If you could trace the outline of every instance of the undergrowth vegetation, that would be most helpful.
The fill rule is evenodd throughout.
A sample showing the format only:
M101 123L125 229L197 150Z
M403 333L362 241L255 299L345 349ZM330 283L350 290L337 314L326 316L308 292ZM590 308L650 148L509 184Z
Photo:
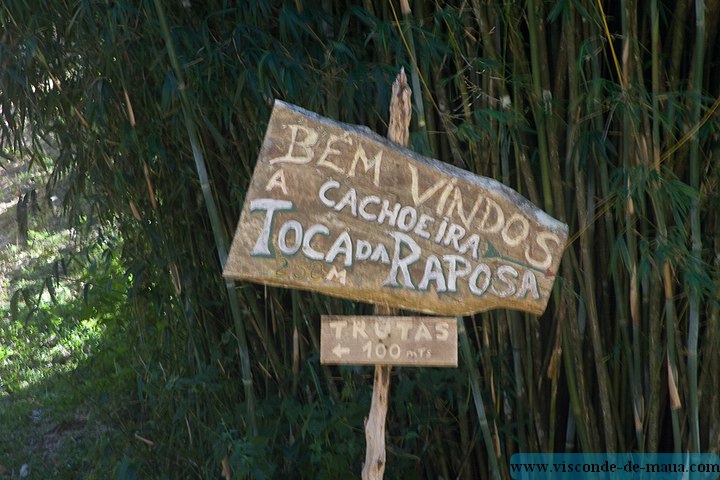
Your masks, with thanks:
M111 396L105 440L81 455L105 474L121 478L356 478L364 454L363 419L369 409L372 369L319 365L319 315L370 313L370 306L303 292L224 281L220 274L275 97L336 119L385 133L391 81L403 65L414 89L411 149L505 183L569 226L571 236L547 311L540 317L502 310L467 317L460 338L465 365L457 370L397 369L393 373L388 432L388 478L508 478L508 458L517 451L720 451L720 294L720 119L720 2L651 0L493 1L412 2L411 12L392 1L205 1L114 1L4 2L0 8L0 143L9 150L44 164L43 138L57 145L50 182L68 181L65 210L76 229L90 216L98 227L77 233L95 244L77 267L51 261L45 276L8 292L1 349L4 396L49 384L20 372L63 354L47 343L53 335L87 353L55 370L53 378L116 371L125 390L118 391L109 372L93 381L92 397ZM43 234L33 240L52 251L53 238ZM61 280L74 267L77 284Z
M131 391L134 380L133 359L128 343L131 336L124 332L128 327L117 321L124 311L128 280L112 251L117 239L112 239L91 228L82 228L79 232L64 227L61 222L50 222L54 227L43 225L48 218L39 217L30 221L27 246L9 245L0 251L3 268L3 288L0 298L0 421L4 432L0 441L0 466L20 477L22 464L33 477L56 478L77 478L78 471L83 478L101 478L109 465L97 464L112 439L122 435L123 427L134 419L125 415L118 417L114 412L133 398ZM111 468L122 458L122 450L110 448Z

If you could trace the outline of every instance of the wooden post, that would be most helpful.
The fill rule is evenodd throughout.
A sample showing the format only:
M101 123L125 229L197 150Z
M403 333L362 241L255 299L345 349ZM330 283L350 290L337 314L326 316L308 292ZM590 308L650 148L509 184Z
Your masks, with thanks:
M391 372L392 367L388 365L375 365L373 392L370 411L365 423L366 449L366 455L362 471L362 480L379 480L383 478L386 463L385 432L386 416L388 407ZM407 147L409 138L409 126L412 113L411 98L412 92L408 85L404 68L402 68L393 84L389 116L388 139L403 147ZM397 315L399 309L376 305L374 313L378 315Z
M412 113L411 98L412 92L407 83L407 78L403 67L397 77L392 88L392 94L390 106L389 123L388 132L387 136L389 140L403 147L407 147L409 136L409 126Z
M373 390L370 412L365 422L366 450L366 456L362 471L362 480L382 480L384 473L386 461L385 438L385 429L391 371L392 367L388 365L377 365L375 368Z

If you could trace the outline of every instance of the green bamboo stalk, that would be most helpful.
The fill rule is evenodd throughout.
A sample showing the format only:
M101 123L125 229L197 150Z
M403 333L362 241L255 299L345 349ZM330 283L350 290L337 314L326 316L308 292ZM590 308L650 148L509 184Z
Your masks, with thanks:
M717 432L720 427L720 402L713 401L717 391L714 386L720 384L720 355L709 354L703 364L704 371L700 381L699 391L703 393L699 403L707 406L706 418L702 424L710 426L708 434L709 440L704 449L706 451L718 451L720 447L720 437ZM704 336L705 352L716 352L720 350L720 308L717 302L712 302L710 309L707 330ZM713 265L716 270L720 270L720 236L716 236L714 242L714 260ZM716 298L720 297L720 278L716 278L714 289ZM714 227L713 231L720 227L720 213L715 212ZM720 155L720 146L716 146L712 156Z
M486 57L493 61L500 62L503 60L497 51L495 39L492 35L495 30L493 27L493 23L489 21L487 13L479 0L471 0L472 7L477 23L477 30L482 37L482 45ZM503 80L504 76L502 71L493 71L489 78L493 78L493 83L495 83L500 91L496 94L501 98L507 96L507 90ZM485 91L488 92L491 90L486 88Z
M340 395L333 374L329 365L321 365L321 369L326 382L326 386L333 404L338 402ZM320 352L320 342L316 331L319 331L319 324L311 323L308 319L313 317L308 313L302 315L313 349L311 350L315 352ZM319 318L322 312L332 312L332 309L322 308L319 294L312 292L309 296L314 308L315 318ZM303 308L301 311L305 311Z
M555 100L563 97L567 83L567 76L562 74L553 74L554 82L551 81L550 72L551 58L548 54L547 36L545 22L539 21L538 26L540 75L542 90L541 105L546 121L545 131L547 147L547 155L549 159L550 179L553 201L550 211L564 221L566 220L564 191L561 180L563 178L560 163L561 154L560 149L560 139L565 127L557 119L563 118L563 111L564 102L556 102ZM551 57L557 58L556 71L565 72L567 57L564 53L569 44L564 30L560 36L560 48L558 54ZM538 18L542 19L546 16L543 7L544 3L540 1ZM552 30L556 33L557 29Z
M709 426L709 438L708 443L705 447L705 451L717 452L720 448L720 435L717 434L720 423L720 402L715 401L714 396L716 393L714 386L720 384L720 356L716 355L710 355L706 367L705 381L701 383L700 389L703 393L703 399L708 401L701 403L707 406L706 421L704 424ZM709 330L707 333L705 350L708 352L716 352L720 350L720 311L716 302L711 311L709 317ZM720 294L720 286L716 286L715 290L716 295ZM716 247L715 251L717 256L720 250ZM716 261L716 268L720 266Z
M267 306L264 312L261 308L253 291L245 295L247 310L252 313L248 319L260 339L265 350L268 356L270 366L278 379L282 374L282 368L283 364L280 360L277 350L267 327ZM262 323L258 320L265 320ZM266 303L268 301L266 296Z
M660 156L660 124L661 114L659 100L661 86L660 81L660 56L661 52L659 18L658 0L651 0L651 62L652 102L652 132L653 160L656 170L659 170Z
M518 446L521 452L528 452L528 436L523 422L528 417L530 426L540 421L540 419L528 414L527 405L533 405L533 402L528 402L528 395L531 394L526 387L525 377L522 366L522 361L525 356L523 353L524 348L520 333L520 322L519 313L512 311L507 311L506 316L507 325L510 335L510 346L512 350L513 364L512 377L514 381L515 393L515 417L520 420L518 424L517 440Z
M462 462L458 470L459 472L457 478L462 477L463 480L471 480L475 478L473 464L470 460L470 455L474 447L475 439L471 438L469 426L470 421L468 417L468 405L463 396L463 391L468 387L462 382L456 382L454 392L455 392L456 406L458 418L457 422L460 433L460 450L462 453Z
M585 198L585 176L576 158L575 166L576 198L578 207L579 223L580 230L585 232L580 236L580 244L582 264L581 270L583 274L584 288L583 293L587 303L588 322L590 337L593 349L603 423L606 451L612 452L617 451L615 402L612 401L612 389L605 359L598 313L595 296L593 266L590 239L594 229L589 228L589 219L593 217L592 212L588 211Z
M581 109L579 89L579 77L577 55L575 48L575 42L578 37L576 29L576 18L577 14L574 6L570 5L564 19L563 30L569 40L566 42L568 59L567 63L569 104L567 110L566 156L568 157L567 163L574 163L571 157L576 154ZM573 343L569 337L569 332L562 330L562 340L565 347L562 357L566 374L567 390L570 397L570 402L566 430L565 451L570 452L576 449L575 436L578 435L581 446L588 448L590 439L588 425L580 414L581 408L581 396L585 392L578 393L579 387L576 372L577 365L572 361L573 357L577 358L577 354L572 352L577 346L571 350L567 347ZM584 304L580 301L578 312L573 312L573 318L568 320L573 326L573 333L582 339L585 329ZM563 301L560 310L561 320L566 314L567 309L562 307L567 303ZM569 270L566 266L568 261L564 258L564 269ZM559 323L558 329L565 323Z
M650 429L655 429L660 412L659 402L649 405L642 384L649 385L649 395L658 394L660 388L661 356L659 352L662 334L660 315L661 306L660 297L663 288L658 276L646 271L638 279L641 295L640 331L644 332L645 341L641 341L641 336L634 331L631 367L629 371L631 378L630 389L632 397L634 423L637 442L641 447L646 443L644 422L654 424ZM632 102L632 125L635 130L633 137L637 145L637 155L646 175L655 167L656 173L660 177L659 160L659 124L662 114L659 110L658 92L660 88L659 77L659 62L651 60L651 90L649 94L653 108L649 111L641 106L644 102L643 94L647 91L644 80L643 61L640 54L640 38L638 22L638 7L634 0L628 3L628 33L633 39L629 42L631 54L634 60L631 64L634 70L626 78L634 83L630 87L630 94L637 99ZM645 215L640 216L640 238L650 238L652 226ZM646 194L639 198L641 212L646 212ZM664 222L665 210L659 210L657 223ZM651 16L651 44L654 38L652 14ZM655 447L648 450L655 451Z
M199 145L196 129L191 116L190 105L182 72L160 0L154 0L156 10L169 58L178 82L183 114L201 189L212 228L221 270L226 263L228 250L217 206L210 185L203 155ZM252 375L250 364L249 352L245 328L235 286L233 280L226 280L225 284L231 311L239 344L241 371L247 409L248 421L253 435L257 433Z
M567 432L577 432L581 449L588 451L597 451L599 447L596 437L589 432L594 432L591 412L592 408L588 397L582 370L578 370L578 365L574 362L573 355L564 353L563 360L566 374L567 390L570 402L570 412L568 419ZM577 344L575 338L583 336L586 322L584 305L581 301L578 306L578 311L575 316L576 322L569 322L570 327L562 331L563 339L563 351L573 352L572 346ZM575 449L574 438L569 435L566 439L565 451L570 452Z
M691 452L700 452L700 435L698 401L698 348L700 304L700 293L697 285L690 285L689 292L688 345L687 367L688 371L689 404L688 419L690 427L690 443L689 448ZM690 186L699 194L691 200L690 214L691 232L691 255L696 267L700 266L702 262L701 253L702 249L699 196L700 190L700 145L699 136L696 132L690 142ZM696 16L696 32L694 58L694 63L692 73L692 93L691 97L693 102L692 114L693 124L700 123L702 102L701 97L702 90L705 44L705 0L695 0Z
M486 316L495 327L491 329L482 328L482 339L480 355L480 371L484 372L484 379L486 387L489 391L490 401L487 409L493 413L493 419L490 423L493 442L498 460L501 461L502 443L498 423L504 418L507 422L508 414L505 402L505 396L504 379L509 375L505 370L505 365L498 365L496 360L499 354L507 343L507 329L501 319L504 312L499 311L490 313ZM501 476L505 477L506 462L499 462ZM476 322L473 326L478 339L478 326Z
M604 132L603 141L607 140L610 119L604 120L605 112L602 105L604 101L602 93L602 86L600 82L596 81L591 84L589 91L585 95L584 108L585 114L582 110L577 113L578 117L577 124L582 114L590 119L590 127L593 132ZM624 281L624 277L617 272L612 272L608 263L603 261L603 265L606 269L604 275L608 278L615 276L612 282L616 306L615 315L620 329L627 333L622 338L626 338L624 346L628 352L630 348L628 324L629 309L625 293L628 289ZM600 151L594 144L591 150L592 157L595 161L596 170L599 180L600 196L604 205L610 206L616 194L611 188L609 170L613 168L607 155ZM615 213L611 208L603 207L604 212L602 216L605 226L605 238L610 239L616 239L615 220ZM592 55L589 62L588 76L595 79L602 78L602 70L598 56ZM586 29L580 38L591 37L597 37L602 34L588 22L583 22ZM575 82L571 82L571 97L573 99L572 86ZM631 358L629 353L627 358Z
M538 33L539 28L538 15L539 6L536 0L527 0L527 10L530 50L531 71L533 91L533 98L531 105L535 119L541 170L541 177L543 189L544 209L551 215L555 214L553 203L553 191L551 185L551 176L547 132L547 114L544 104L544 96L541 77L542 71L540 64L541 60Z
M686 50L685 41L685 32L687 28L686 17L694 0L680 0L675 3L675 7L672 18L673 22L670 62L669 73L667 77L670 81L670 92L676 92L679 86L679 81L681 77L682 59L683 54ZM670 108L675 109L675 102L670 101L669 104ZM668 117L672 118L673 114Z
M511 99L507 92L505 83L500 79L496 82L500 85L502 94L501 101L502 108L512 112L509 116L509 121L504 124L497 122L497 136L505 142L511 142L518 168L516 170L520 181L517 182L517 190L527 197L536 205L542 205L542 200L538 191L533 167L529 159L527 149L525 145L529 143L523 139L523 133L527 128L527 122L521 119L525 118L523 99L525 89L514 89L512 102L506 102ZM512 77L519 78L530 74L527 69L527 60L522 37L515 29L509 28L506 34L506 41L515 60L511 62L512 68ZM511 26L519 14L515 11L518 7L509 2L504 5L503 16L503 21ZM543 198L547 191L543 183ZM561 189L554 193L562 197ZM498 62L506 62L501 57ZM522 192L524 186L527 192ZM503 182L508 183L509 179Z
M575 36L575 31L563 28L560 38L564 39L556 67L555 80L555 84L551 87L549 68L550 64L544 24L537 19L544 17L542 3L538 4L535 0L530 0L527 14L530 33L531 76L533 80L534 97L531 101L536 120L539 113L541 122L536 122L536 127L541 164L540 168L542 191L545 209L563 221L567 221L563 183L563 177L560 164L559 130L553 118L559 113L553 111L554 106L552 94L553 88L557 97L563 93L567 84L567 77L564 73L567 67L575 61L575 55L565 52L573 52L566 38ZM552 420L555 416L557 403L557 372L555 372L551 382L548 445L548 449L554 448L555 424ZM534 188L533 169L526 166L522 171L522 175L533 180L529 191L532 196ZM558 289L555 289L553 297L559 310L568 306L559 300ZM540 425L538 417L536 424L536 430L540 438ZM574 144L568 144L568 151L574 151ZM555 328L562 328L559 319L555 324ZM519 161L522 165L524 158L522 154ZM558 312L558 318L566 316ZM511 24L512 18L508 17L507 21ZM552 358L551 351L548 358ZM533 25L537 26L536 32Z
M677 140L676 135L676 127L679 118L682 114L683 108L677 108L680 103L679 95L680 81L682 77L682 56L690 48L686 43L687 15L694 0L678 0L675 4L675 8L673 12L671 51L670 60L665 77L669 82L669 98L667 102L666 120L663 124L667 140L673 143ZM676 166L685 169L687 162L687 151L683 149L678 155L673 155L673 162L668 162L673 171Z
M447 138L448 148L455 165L462 168L466 166L466 162L463 158L463 154L457 138L454 132L454 126L448 110L449 100L445 89L441 85L440 71L438 69L434 75L435 92L439 105L439 111L438 113L442 126L446 133L445 137ZM464 102L469 100L463 100Z
M660 417L661 411L661 400L660 395L662 355L660 349L660 340L661 330L657 316L651 314L649 318L648 361L649 391L646 411L648 420L645 426L646 444L642 446L651 452L657 450L659 439L659 422L653 420ZM651 0L651 69L652 79L652 154L654 169L660 174L660 120L662 116L659 99L661 86L660 79L660 59L661 53L658 0ZM662 282L664 286L664 297L666 324L675 329L675 307L672 290L671 266L666 258L662 267ZM665 208L658 195L653 194L651 197L658 223L659 245L662 247L667 245L667 224L665 216Z
M644 349L644 369L640 374L644 376L646 388L643 389L643 376L639 380L638 388L645 395L637 398L644 402L645 417L641 419L642 425L636 425L636 439L639 444L637 448L638 452L653 452L658 451L658 446L660 423L655 419L662 418L662 403L663 355L665 348L663 340L663 311L667 304L663 301L664 281L657 271L652 274L648 280L650 287L647 311L647 344ZM643 429L638 433L637 428ZM674 303L670 306L674 308Z
M642 371L640 337L642 328L641 287L641 280L638 275L638 252L637 241L638 219L635 213L636 208L644 209L642 205L635 206L631 193L635 187L632 176L642 152L638 145L641 134L635 105L629 100L622 113L623 133L622 151L623 165L627 174L627 185L628 195L625 206L625 234L628 254L629 288L628 298L632 329L630 365L631 385L633 400L633 418L637 440L640 445L644 444L642 420L645 416L640 377ZM632 100L635 90L642 87L635 84L641 82L641 75L635 75L638 67L637 48L637 27L636 12L637 6L634 0L627 0L622 7L622 20L623 46L621 83L622 95Z
M481 44L483 55L500 66L482 75L481 88L481 94L477 95L486 108L492 108L497 109L499 105L504 111L508 111L512 105L514 111L520 111L516 104L512 104L505 80L506 75L504 70L505 60L498 52L496 45L496 30L494 26L496 22L491 21L484 5L478 0L471 0L471 7L475 18L476 28L481 37ZM480 146L480 152L487 151L490 157L482 174L496 178L500 173L500 162L498 149L491 143L494 139L488 134L486 143ZM499 121L490 118L488 132L494 132L499 130ZM480 172L477 166L475 171ZM528 168L527 173L532 172ZM517 62L512 62L513 66Z
M681 451L681 436L678 412L681 406L678 388L678 382L677 359L675 346L676 312L673 289L673 280L669 260L665 259L662 265L662 279L664 295L664 302L667 348L668 389L670 404L674 446L675 451ZM658 440L658 428L656 419L660 417L660 401L658 387L655 383L660 381L659 373L651 369L658 368L659 346L654 342L655 334L651 331L648 352L650 357L649 370L650 384L651 389L649 397L647 433L647 451L656 451ZM664 210L664 204L660 199L663 193L659 188L651 192L650 197L656 213L659 248L665 248L668 242L667 233L667 225ZM651 327L658 322L652 322Z
M464 157L460 151L457 138L453 133L455 128L451 121L451 115L449 109L451 105L448 97L447 90L443 85L441 68L435 68L433 74L433 78L438 106L438 115L446 132L450 150L456 165L468 169L472 164L472 170L476 173L483 174L482 161L486 159L479 153L479 142L469 142L469 150ZM465 123L474 127L473 107L480 95L476 90L471 92L467 86L473 81L469 80L466 64L468 58L472 58L478 54L469 48L464 51L461 40L465 38L460 31L460 36L446 21L445 24L449 31L448 40L453 52L452 59L457 73L453 76L455 88L458 88ZM464 19L466 24L469 24L469 15L464 14L465 6L456 14ZM470 47L474 43L465 41L466 45ZM469 72L470 76L478 73L473 70ZM475 83L475 89L480 89Z
M463 317L458 317L457 319L460 348L468 374L473 396L474 403L486 449L488 462L490 466L491 477L495 480L500 480L501 478L498 462L498 455L495 451L490 428L485 411L485 408L480 387L480 377L469 340L464 322Z
M524 333L522 348L518 351L519 357L519 367L523 367L522 378L524 385L525 405L526 417L521 417L520 425L527 425L527 451L550 451L554 442L551 433L553 426L556 411L552 402L557 400L557 383L550 385L550 398L551 408L548 414L547 403L541 389L544 385L543 370L547 371L550 362L553 358L555 341L548 342L546 350L542 356L540 352L544 346L538 333L546 327L541 326L539 317L528 314L513 313L513 328L517 328L520 334ZM556 332L558 319L555 317L549 332ZM548 339L556 337L549 334Z

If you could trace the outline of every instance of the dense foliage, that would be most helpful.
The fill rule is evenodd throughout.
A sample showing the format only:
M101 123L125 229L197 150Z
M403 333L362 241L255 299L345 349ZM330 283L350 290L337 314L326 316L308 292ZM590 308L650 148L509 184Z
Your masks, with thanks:
M242 477L347 478L358 475L364 452L363 421L369 406L372 369L321 367L318 357L319 316L323 313L345 314L369 311L369 307L322 296L248 284L226 285L220 272L275 97L331 117L385 132L390 84L401 65L410 73L415 105L410 145L417 151L503 181L570 226L571 238L548 310L540 318L501 310L465 319L469 347L458 370L399 369L394 372L388 431L388 478L484 478L496 469L506 478L508 457L516 451L720 451L720 315L718 309L720 249L720 121L717 111L720 100L720 2L649 0L480 1L414 2L411 14L394 2L284 1L72 1L34 2L6 0L0 8L0 98L3 157L25 154L42 163L46 141L57 149L52 178L68 180L67 213L79 217L89 208L102 226L118 225L123 248L118 257L131 282L126 295L128 315L110 319L132 330L139 409L132 409L153 447L130 441L117 445L126 460L114 466L122 477L216 477L224 469Z

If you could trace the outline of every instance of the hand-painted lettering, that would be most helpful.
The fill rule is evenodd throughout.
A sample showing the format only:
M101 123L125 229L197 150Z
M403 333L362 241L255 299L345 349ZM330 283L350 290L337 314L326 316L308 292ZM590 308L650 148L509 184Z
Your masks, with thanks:
M330 322L330 326L334 331L335 329L335 338L338 339L338 340L342 338L342 333L343 329L347 327L348 323L345 319L340 321L334 321Z
M390 232L389 234L395 241L390 272L383 284L383 286L399 287L400 285L397 280L398 272L403 274L403 285L407 288L416 289L412 282L409 270L409 266L420 258L421 254L421 247L409 236L400 232ZM407 246L410 250L409 254L401 258L401 252L403 246Z
M354 156L353 161L347 175L349 177L354 177L358 160L362 160L363 165L366 173L370 168L374 168L374 185L379 188L380 182L380 168L382 161L383 150L378 150L376 154L372 159L369 159L361 143L359 144Z
M325 206L329 208L333 208L336 204L336 202L330 199L326 196L328 191L332 189L337 189L341 185L337 181L329 180L322 184L319 190L319 197L321 201Z
M279 200L268 198L256 199L250 202L250 211L253 212L263 209L266 213L261 232L251 252L251 256L270 256L271 254L269 241L271 233L272 221L276 211L294 210L294 206L293 202L284 200Z
M322 224L316 224L308 228L302 241L303 254L308 258L312 260L323 260L324 254L314 249L311 245L312 240L316 235L320 234L324 236L329 236L330 233L328 227Z
M268 192L276 188L280 188L283 194L287 196L288 195L288 191L285 177L285 173L283 169L278 169L273 175L268 182L264 190Z
M270 165L278 163L305 164L312 160L314 153L312 147L318 142L318 133L313 129L300 125L292 124L287 126L291 129L291 138L289 143L287 152L282 156L274 158L269 161ZM304 153L301 155L295 155L295 149L297 146ZM298 133L302 130L302 138L298 140Z
M333 144L337 142L352 145L353 141L346 132L342 135L330 135L326 143L326 146L317 163L317 165L327 167L339 173L344 173L343 169L330 161L329 158L332 155L337 155L341 154L341 151L333 148Z

